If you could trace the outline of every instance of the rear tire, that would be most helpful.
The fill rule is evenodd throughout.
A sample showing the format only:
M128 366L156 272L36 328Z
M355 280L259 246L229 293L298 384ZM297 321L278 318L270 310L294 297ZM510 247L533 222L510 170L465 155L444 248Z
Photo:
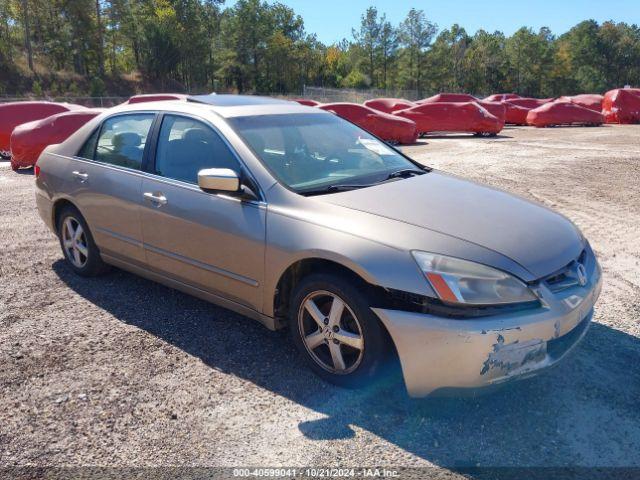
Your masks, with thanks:
M67 206L63 208L58 217L57 228L58 236L63 253L68 264L73 271L80 276L89 277L101 275L109 270L109 266L103 262L90 230L84 218L76 208L71 206Z
M292 340L311 369L325 381L347 388L356 388L376 381L383 366L389 357L390 347L387 336L379 320L371 310L371 296L367 294L367 288L339 274L319 273L305 277L296 287L291 296L289 319Z

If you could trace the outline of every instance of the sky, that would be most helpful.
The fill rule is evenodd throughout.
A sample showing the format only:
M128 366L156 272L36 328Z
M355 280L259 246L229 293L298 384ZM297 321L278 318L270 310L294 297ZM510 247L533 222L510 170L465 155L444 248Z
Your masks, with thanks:
M424 10L429 20L436 23L441 30L457 23L464 27L470 35L482 28L490 32L498 30L510 35L522 26L528 26L537 31L540 27L548 26L556 36L563 33L582 20L591 19L601 22L608 20L623 21L632 24L640 24L640 0L447 0L279 0L279 2L291 7L304 18L306 32L317 34L319 40L326 44L337 42L344 38L352 39L351 29L359 25L361 15L370 6L375 6L380 14L386 13L388 19L395 25L401 22L412 7ZM226 0L225 5L232 6L236 0ZM266 0L271 4L275 0Z

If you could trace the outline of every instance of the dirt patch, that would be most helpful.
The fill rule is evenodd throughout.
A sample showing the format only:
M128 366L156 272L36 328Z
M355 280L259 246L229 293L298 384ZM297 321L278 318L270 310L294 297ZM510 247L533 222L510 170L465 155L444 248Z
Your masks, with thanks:
M496 140L468 137L430 138L404 149L410 156L440 169L498 187L555 208L577 223L594 248L604 268L604 287L592 326L583 343L561 365L542 376L477 399L410 401L395 378L377 388L359 392L345 391L323 383L302 367L285 333L268 331L253 321L137 277L117 271L103 278L84 280L73 275L63 262L57 241L41 222L34 207L32 176L13 174L5 163L0 169L0 405L0 465L236 466L249 465L435 466L442 477L455 477L458 469L472 466L640 466L640 323L640 126L548 129L508 128Z

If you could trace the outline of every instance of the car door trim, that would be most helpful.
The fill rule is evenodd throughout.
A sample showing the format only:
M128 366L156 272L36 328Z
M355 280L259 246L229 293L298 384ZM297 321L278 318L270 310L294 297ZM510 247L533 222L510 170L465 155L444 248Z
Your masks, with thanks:
M244 204L261 208L266 208L267 204L264 200L257 200L243 199L226 194L220 193L208 193L203 191L194 184L189 183L156 175L149 172L127 168L129 167L118 166L82 157L74 156L70 156L54 153L48 153L50 155L66 159L85 163L141 177L143 179L149 179L190 190L203 195L214 196L229 201L240 202Z
M144 248L143 242L138 241L133 238L117 233L111 230L99 227L95 227L96 231L112 237L140 248Z
M49 152L48 155L84 163L91 165L99 166L105 168L134 175L143 177L145 172L140 170L132 169L127 167L110 164L92 159L87 159L83 157L75 156L62 155L57 153Z
M226 277L257 288L260 284L257 280L234 273L197 260L174 253L154 246L147 243L143 244L147 250L177 261Z
M209 197L213 196L230 201L232 201L250 206L255 206L262 209L266 208L267 203L261 200L242 199L228 194L220 193L209 193L202 190L196 185L192 183L161 176L150 172L143 172L145 178L151 180L155 181L176 187L189 190L199 194L204 195Z

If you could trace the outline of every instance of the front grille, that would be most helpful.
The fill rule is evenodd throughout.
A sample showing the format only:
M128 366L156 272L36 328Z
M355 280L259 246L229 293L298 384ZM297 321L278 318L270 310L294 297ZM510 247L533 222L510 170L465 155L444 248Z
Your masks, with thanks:
M556 293L578 285L580 284L578 278L575 273L577 264L579 263L584 265L586 261L587 253L585 248L576 260L572 261L562 269L547 277L543 281L552 292Z

